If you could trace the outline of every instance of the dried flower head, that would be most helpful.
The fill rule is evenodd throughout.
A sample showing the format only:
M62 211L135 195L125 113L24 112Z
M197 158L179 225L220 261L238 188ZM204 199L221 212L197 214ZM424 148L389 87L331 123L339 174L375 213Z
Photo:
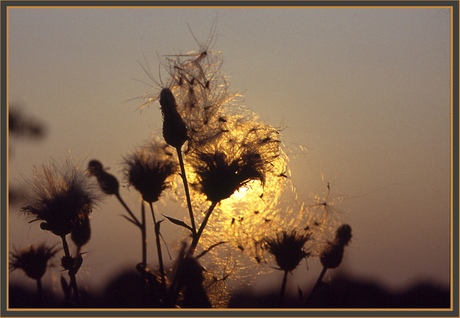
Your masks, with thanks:
M196 146L190 154L187 159L195 175L195 179L192 183L195 189L205 195L210 202L218 202L229 197L240 188L252 181L259 181L263 184L266 179L266 174L273 172L278 166L274 164L280 156L278 133L273 127L251 121L236 120L231 124L233 128L221 133L218 137Z
M105 171L101 162L97 160L91 160L88 164L88 173L91 175L96 177L99 185L101 189L105 194L110 195L119 193L119 183L115 176L110 174Z
M173 156L169 146L165 143L154 139L149 145L139 148L132 154L125 158L125 172L129 185L133 186L141 193L143 200L150 203L158 201L161 194L168 186L169 181L177 169L177 163L173 160Z
M77 166L67 161L64 166L59 168L53 164L49 165L43 165L40 170L35 168L33 181L28 181L33 194L33 203L21 209L24 212L33 214L37 220L45 221L39 225L43 230L47 230L58 236L64 236L70 233L76 224L87 217L99 199L95 185L91 183L86 173Z
M18 269L22 269L26 274L29 277L33 279L38 280L45 274L48 264L49 260L56 254L59 249L55 246L49 247L44 243L37 246L32 245L18 252L18 251L11 252L10 264L9 265L11 271Z
M266 238L264 241L264 247L270 254L274 255L277 263L281 270L286 271L293 271L299 264L302 259L308 257L311 253L304 246L311 236L311 232L303 231L299 233L295 230L290 232L284 231L278 232L275 238Z
M348 224L344 224L339 227L336 232L336 235L333 241L328 243L323 250L320 255L320 260L322 265L326 268L336 268L341 264L343 256L344 251L344 247L348 244L352 237L351 232L351 228Z

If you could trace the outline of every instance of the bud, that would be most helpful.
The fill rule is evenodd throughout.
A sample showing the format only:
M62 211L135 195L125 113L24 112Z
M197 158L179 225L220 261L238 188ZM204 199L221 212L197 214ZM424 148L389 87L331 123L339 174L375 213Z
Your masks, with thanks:
M327 244L326 248L321 252L320 257L321 264L326 268L334 268L338 267L341 263L343 256L344 251L344 247L348 244L352 237L351 232L351 228L348 224L344 224L339 227L336 231L335 239L331 242Z
M187 139L187 129L185 123L178 112L176 102L174 96L169 88L166 88L161 91L160 96L160 101L161 109L163 116L163 136L166 142L170 145L176 148L180 148L184 144Z
M90 239L91 235L91 230L90 225L89 216L86 216L75 225L71 233L71 238L73 242L74 242L76 246L80 247L86 244L87 244Z
M88 165L88 171L90 175L96 176L99 185L101 189L104 193L108 195L117 194L119 191L119 183L117 179L112 175L108 173L103 169L103 165L97 160L91 160Z
M328 244L328 245L322 252L320 256L320 259L321 263L324 267L329 269L336 268L340 265L343 257L344 250L344 246L341 244Z
M347 224L343 224L337 229L336 234L335 240L339 242L341 244L345 246L348 245L349 241L350 241L352 236L351 231L351 226Z

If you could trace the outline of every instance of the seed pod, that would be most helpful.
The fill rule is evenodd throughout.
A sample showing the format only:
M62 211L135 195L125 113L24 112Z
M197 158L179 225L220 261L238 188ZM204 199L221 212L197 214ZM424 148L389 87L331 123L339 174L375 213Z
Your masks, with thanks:
M327 249L323 250L320 256L320 260L322 265L326 268L330 269L338 267L341 263L343 257L344 249L344 245L340 244L330 244L325 248Z
M173 116L176 114L178 114L176 101L174 96L169 88L165 88L164 90L163 88L160 94L160 102L161 110L164 116Z
M91 236L91 231L89 219L89 216L87 216L83 218L80 222L76 223L71 233L71 238L74 243L79 247L83 246L83 245L87 244Z
M164 121L163 124L163 136L166 142L170 145L176 148L180 148L184 144L187 139L187 129L185 123L181 117L177 110L175 98L170 89L166 88L161 91L160 96L160 103Z
M339 227L336 231L335 239L327 245L325 249L321 252L320 259L322 265L326 268L334 268L338 267L341 263L343 256L344 251L344 247L348 244L352 237L351 232L351 228L348 224L344 224Z
M90 175L96 175L103 171L103 166L101 162L97 160L91 160L88 164L88 171Z

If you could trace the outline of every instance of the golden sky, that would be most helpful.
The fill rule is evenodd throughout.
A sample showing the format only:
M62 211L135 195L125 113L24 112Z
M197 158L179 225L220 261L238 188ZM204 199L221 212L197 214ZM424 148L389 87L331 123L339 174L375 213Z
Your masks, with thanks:
M161 134L161 114L156 104L139 111L143 95L150 87L139 81L153 85L138 63L147 61L153 76L159 80L159 60L170 54L183 54L200 48L193 36L202 44L209 39L213 23L217 22L212 49L223 53L224 63L221 70L227 76L231 91L243 94L242 104L260 115L261 120L282 130L282 140L287 149L293 184L297 190L299 202L310 202L314 195L326 196L328 182L331 187L329 199L342 220L352 226L354 236L339 270L354 277L374 279L391 288L402 288L418 280L428 280L446 287L449 283L450 201L450 85L451 81L450 12L447 8L124 8L9 8L8 13L8 103L21 105L24 111L46 123L48 130L47 138L38 143L10 139L14 153L10 156L9 171L10 183L16 184L31 176L33 168L54 159L60 161L68 157L87 163L90 159L98 159L120 179L123 157L150 138L152 133ZM139 232L120 216L124 212L114 198L107 198L92 215L92 239L88 245L81 279L92 288L98 288L120 269L136 265L140 257ZM18 247L42 240L59 242L52 234L41 231L36 223L29 224L17 209L9 213L10 246ZM187 217L186 209L166 198L156 207L162 213L179 218ZM313 283L319 272L318 261L311 260L308 274L303 267L295 277ZM134 190L123 188L124 194L131 205L139 207L138 197ZM30 283L21 274L13 273L10 280ZM282 274L274 273L267 280L278 285ZM175 229L170 225L164 225L165 237ZM151 250L151 263L156 264Z

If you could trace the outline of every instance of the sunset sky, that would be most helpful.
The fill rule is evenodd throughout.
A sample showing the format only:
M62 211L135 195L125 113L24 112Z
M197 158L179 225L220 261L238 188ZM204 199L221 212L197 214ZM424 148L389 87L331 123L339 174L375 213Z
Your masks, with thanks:
M18 185L32 176L33 167L55 160L59 162L69 157L86 165L89 160L98 159L122 181L122 158L155 134L161 134L161 114L156 104L139 110L144 93L151 88L140 81L154 85L139 64L148 62L153 75L158 79L160 58L196 50L212 36L212 50L223 52L224 62L221 71L227 76L231 91L243 95L242 103L260 116L264 122L282 130L282 140L287 150L293 185L297 188L298 200L308 202L316 194L324 197L330 184L329 201L344 223L350 224L354 235L339 269L327 273L328 278L338 272L358 279L371 279L393 290L401 289L422 280L447 288L450 280L450 232L451 12L449 8L128 8L10 8L8 12L8 97L10 105L20 105L24 113L45 123L47 127L47 137L39 143L10 138L9 179L11 184ZM121 268L129 268L140 261L139 232L122 217L123 210L114 197L107 197L92 214L92 237L79 278L84 286L97 290ZM9 246L18 248L36 242L59 243L59 239L50 233L45 233L14 207L9 212ZM313 284L320 270L318 260L309 260L309 272L304 266L293 274L297 280ZM164 198L157 209L178 218L186 218L186 210ZM280 285L282 273L276 272L265 278L254 281L253 286ZM131 189L122 188L122 193L131 206L138 207L138 195ZM18 271L10 274L11 281L33 286L33 282ZM53 276L47 276L45 283L49 284L60 275L56 258ZM174 226L164 225L166 242L173 234ZM153 249L150 263L155 264ZM291 290L297 288L292 278ZM215 22L216 33L210 33Z

